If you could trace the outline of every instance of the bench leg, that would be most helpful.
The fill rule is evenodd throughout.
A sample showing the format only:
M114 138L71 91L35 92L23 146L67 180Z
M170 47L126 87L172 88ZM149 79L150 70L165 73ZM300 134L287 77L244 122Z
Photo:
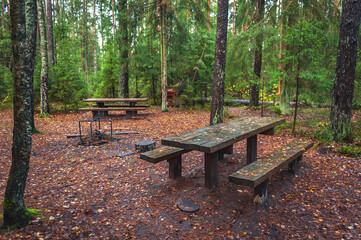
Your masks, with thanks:
M299 168L299 163L302 159L302 155L300 156L288 164L288 172L293 173L291 174L296 174Z
M254 189L254 203L262 204L263 205L267 199L268 193L268 187L269 179L266 180L256 187Z
M99 111L99 116L103 117L106 116L105 111ZM106 111L106 113L107 113L107 112Z
M92 111L92 115L93 119L94 119L99 116L98 113L98 111Z
M257 160L257 135L254 135L254 136L247 138L247 164L249 164Z
M131 119L132 117L132 111L126 111L126 119Z
M224 154L222 152L222 151L223 150L212 153L205 153L205 186L206 188L214 190L217 187L218 183L218 166L219 156Z
M181 177L181 168L182 170L181 161L181 156L178 156L171 159L167 160L169 164L169 178L176 179L174 178Z

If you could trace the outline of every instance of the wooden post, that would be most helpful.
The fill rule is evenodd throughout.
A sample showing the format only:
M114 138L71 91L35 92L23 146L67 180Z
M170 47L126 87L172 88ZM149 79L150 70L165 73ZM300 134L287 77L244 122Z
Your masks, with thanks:
M249 164L257 160L257 135L254 135L254 136L247 138L247 164Z
M182 170L181 161L181 155L176 157L175 157L171 159L167 160L169 164L169 178L176 179L174 178L181 177L181 168Z
M263 205L267 198L268 194L268 190L269 179L267 179L259 185L254 188L254 202L256 203L260 200L261 202L259 203Z
M131 119L132 117L132 111L126 111L126 119Z
M98 113L98 111L92 111L92 115L93 119L94 119L99 116Z
M302 159L302 155L300 156L288 164L288 172L294 174L298 172L299 167L299 163Z
M218 163L219 155L222 154L222 151L216 151L218 152L210 153L205 153L205 186L206 188L214 190L217 187L218 183Z

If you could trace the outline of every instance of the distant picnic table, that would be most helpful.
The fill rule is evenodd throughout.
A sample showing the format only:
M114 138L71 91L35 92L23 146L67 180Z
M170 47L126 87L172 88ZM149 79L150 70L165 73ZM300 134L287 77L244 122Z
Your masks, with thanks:
M79 111L91 111L92 113L93 119L100 116L107 116L109 111L126 111L126 119L131 119L133 115L136 115L138 111L142 111L149 107L149 105L141 104L137 104L140 103L147 102L148 98L91 98L83 100L85 102L94 102L91 107L87 108L80 108Z
M233 144L243 139L247 138L247 164L256 161L257 157L257 134L266 134L273 135L275 126L281 124L285 121L283 118L263 117L243 117L237 119L191 131L175 136L162 139L161 141L163 145L175 147L190 151L193 150L204 152L205 158L205 186L208 188L216 188L218 183L218 161L222 159L225 152L229 154L233 153Z

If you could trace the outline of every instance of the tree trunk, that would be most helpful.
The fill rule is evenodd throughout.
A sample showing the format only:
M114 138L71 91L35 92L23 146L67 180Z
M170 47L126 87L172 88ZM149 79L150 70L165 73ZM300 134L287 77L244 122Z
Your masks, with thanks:
M294 117L292 129L292 134L295 134L296 122L297 118L298 106L299 93L300 79L300 69L301 65L299 57L297 59L297 65L296 82L296 91L295 108ZM299 49L298 54L300 54L300 50Z
M119 82L118 94L120 98L121 97L128 98L129 96L129 71L128 67L129 63L128 52L128 19L127 4L127 0L120 0L120 26L121 30L120 31L121 35L120 54L120 61Z
M113 29L113 33L115 36L115 5L114 0L112 0L112 15Z
M215 58L214 73L213 86L212 103L211 108L210 125L217 124L223 122L223 116L224 94L225 71L226 63L227 34L228 20L228 0L218 0L218 5L217 26L216 35Z
M165 4L161 4L161 11L160 9L161 21L160 35L161 41L161 85L162 99L161 108L162 112L164 112L168 111L167 104L167 69L166 48L166 29L165 31L166 25L166 19L165 21L166 15L165 17L166 11L166 6Z
M256 36L256 47L254 51L254 76L253 83L251 80L250 89L250 96L251 94L250 102L250 106L259 106L259 81L261 77L262 59L262 53L263 35L264 34L260 33ZM258 24L260 28L261 27L261 23L264 17L265 1L266 0L257 0L256 9L256 24Z
M87 7L86 0L83 0L83 14L82 18L83 22L82 43L83 50L82 51L83 70L86 74L86 78L88 82L88 51L87 32Z
M35 132L37 131L35 127L34 116L34 108L33 87L33 75L35 62L36 46L37 21L37 17L36 0L27 0L26 2L25 0L26 6L25 14L26 18L26 26L27 46L29 57L30 72L31 78L31 88L28 90L31 91L31 123L33 131ZM32 8L35 6L35 9Z
M41 62L40 87L40 98L41 96L40 107L41 115L45 116L43 115L49 114L48 95L48 56L47 47L46 30L44 16L44 10L42 0L37 0L38 18L40 34L40 40L41 58Z
M54 64L54 48L53 29L53 23L52 14L53 10L51 0L46 0L47 6L46 5L47 17L47 35L49 59L49 64L51 68Z
M4 1L1 2L2 7L1 18L2 26L2 28L5 34L6 31L5 22L5 8Z
M342 10L340 30L338 52L337 51L336 74L333 90L333 99L331 107L330 122L331 129L335 141L341 141L352 142L352 130L351 126L352 108L352 103L354 86L355 70L356 66L357 46L360 26L361 12L361 1L349 0L344 0L342 3Z
M233 28L232 31L232 35L236 35L236 28L235 24L236 20L236 0L234 0L233 3L233 26L232 24Z
M96 19L95 21L96 15L96 0L94 0L93 5L93 23L94 36L93 53L93 62L94 74L96 77L97 71L97 38L96 23Z
M207 26L208 32L210 29L210 16L211 4L211 0L208 0L208 9L209 7L208 11Z
M24 203L24 193L29 167L32 138L32 127L31 123L32 115L31 103L32 99L32 80L34 55L30 53L36 51L29 47L35 47L36 44L29 44L29 37L32 33L29 28L30 24L35 24L36 29L36 0L23 1L19 0L11 0L11 34L13 51L14 63L13 80L14 78L14 123L13 134L12 157L12 162L9 174L3 203L4 215L4 226L19 228L27 225L31 217Z

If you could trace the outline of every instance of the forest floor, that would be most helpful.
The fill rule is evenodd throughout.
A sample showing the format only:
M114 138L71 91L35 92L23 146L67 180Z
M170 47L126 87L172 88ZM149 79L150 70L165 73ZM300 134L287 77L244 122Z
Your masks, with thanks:
M184 239L361 239L361 166L359 158L344 157L333 152L329 147L314 140L316 145L305 154L298 173L293 176L284 171L270 179L269 196L265 206L253 205L253 189L232 184L228 180L228 176L246 164L246 141L242 141L234 145L234 154L228 155L227 160L219 163L219 187L214 193L204 187L204 178L203 155L199 152L191 152L184 155L182 177L176 180L169 179L167 162L152 164L140 159L138 154L121 158L116 155L135 151L134 146L136 142L143 140L155 140L158 147L162 138L207 126L209 122L209 111L196 109L192 110L171 109L169 112L161 113L159 108L151 108L144 113L127 121L124 116L112 117L114 129L134 133L115 136L116 139L106 144L95 146L79 145L79 138L67 138L68 134L78 134L78 120L90 118L90 113L55 113L50 117L42 118L36 117L36 127L45 134L33 134L31 163L25 195L25 202L28 208L44 210L43 217L35 220L28 226L22 229L9 231L0 235L0 239ZM0 198L3 199L7 177L11 162L12 127L13 123L11 110L2 110L0 114ZM258 139L258 152L261 157L296 139L288 129L280 127L274 136L260 135ZM201 209L194 213L186 213L179 210L176 204L179 197L194 201ZM228 115L235 117L250 115L260 115L260 111L243 107L228 107ZM300 121L305 121L313 118L301 112ZM265 116L277 116L271 111L266 111ZM0 214L4 211L0 202ZM292 121L291 117L286 117L286 121Z

